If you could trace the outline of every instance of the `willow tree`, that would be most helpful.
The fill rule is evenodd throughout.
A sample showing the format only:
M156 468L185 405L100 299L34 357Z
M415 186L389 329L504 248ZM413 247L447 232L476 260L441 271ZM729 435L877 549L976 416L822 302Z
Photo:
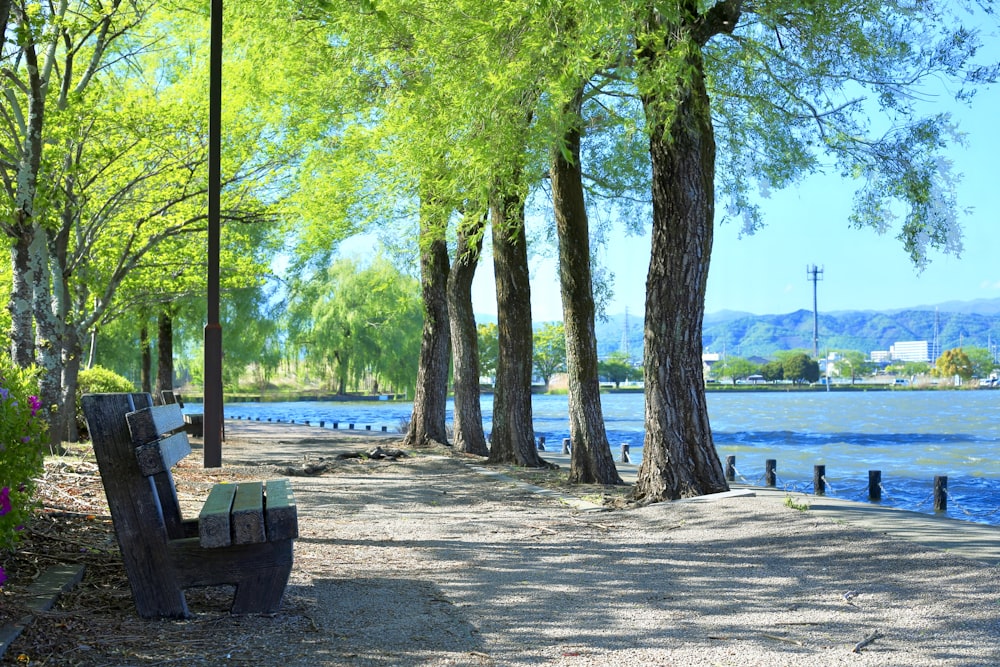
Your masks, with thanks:
M709 493L728 488L712 441L702 375L701 331L716 212L715 187L729 200L728 212L743 217L747 232L760 225L761 213L750 201L751 187L780 187L830 164L858 184L852 225L896 232L916 266L926 263L929 249L959 250L960 227L955 210L954 181L941 154L953 132L946 114L921 116L916 100L921 86L939 78L950 81L960 100L969 94L966 85L993 79L994 71L970 66L978 41L951 11L955 3L846 1L819 3L680 0L668 3L638 3L629 9L640 18L634 33L636 83L645 111L652 169L652 249L647 284L644 344L646 399L644 455L634 493L639 500L650 501Z

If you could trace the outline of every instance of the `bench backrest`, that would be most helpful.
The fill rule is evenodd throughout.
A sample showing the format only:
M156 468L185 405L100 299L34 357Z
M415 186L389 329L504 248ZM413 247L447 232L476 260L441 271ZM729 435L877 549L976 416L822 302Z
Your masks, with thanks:
M92 439L94 450L122 555L137 604L148 604L155 608L173 608L183 604L183 598L167 587L138 590L136 582L142 578L132 576L134 572L157 573L157 577L173 571L167 543L180 529L180 511L176 499L176 493L169 467L150 476L143 473L130 426L125 415L153 407L150 395L142 393L116 393L112 394L90 394L82 396L82 405ZM143 432L145 417L132 418L136 423L137 433ZM161 455L161 463L166 463L176 456L176 452L165 457Z

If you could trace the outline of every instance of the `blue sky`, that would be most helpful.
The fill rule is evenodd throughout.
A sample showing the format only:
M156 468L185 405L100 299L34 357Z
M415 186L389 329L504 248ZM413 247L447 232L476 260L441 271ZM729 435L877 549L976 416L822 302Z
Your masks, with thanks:
M961 257L933 253L930 266L920 273L914 268L892 230L882 237L870 229L852 229L847 222L854 188L835 173L812 177L796 188L773 192L769 198L759 200L767 226L752 236L739 237L740 222L717 224L706 301L706 313L735 309L760 314L777 314L813 308L813 286L807 275L807 266L815 264L824 270L818 286L818 310L889 310L954 301L1000 298L1000 132L995 124L1000 113L1000 86L980 91L970 107L946 105L966 138L967 147L955 146L947 153L955 172L963 176L958 188L959 206L972 211L960 218L965 232ZM628 236L619 228L605 248L595 250L615 276L614 298L607 311L611 314L643 312L645 279L649 258L649 236ZM532 257L532 308L534 321L562 320L555 259ZM491 259L482 262L474 288L474 304L476 313L496 314Z

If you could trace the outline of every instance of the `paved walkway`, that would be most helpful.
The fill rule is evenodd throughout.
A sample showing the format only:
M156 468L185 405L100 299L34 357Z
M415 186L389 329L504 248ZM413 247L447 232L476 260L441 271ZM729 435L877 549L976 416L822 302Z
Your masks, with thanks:
M797 504L808 504L808 511L829 520L848 524L983 562L992 565L1000 566L1000 526L984 524L868 503L850 501L828 496L822 497L799 493L790 493L785 490L741 484L731 484L731 489L750 492L757 496L783 503L790 495ZM619 473L626 482L635 482L639 465L617 463ZM545 459L567 468L570 464L570 455L547 451L543 455Z

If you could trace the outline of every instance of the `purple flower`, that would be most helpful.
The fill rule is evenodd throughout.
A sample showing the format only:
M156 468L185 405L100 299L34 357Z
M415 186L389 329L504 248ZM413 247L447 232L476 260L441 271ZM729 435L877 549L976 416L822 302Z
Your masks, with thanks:
M5 400L9 397L9 390L3 387L0 387L0 399Z
M7 579L7 577L2 567L0 567L0 586L2 586Z
M29 396L28 399L31 406L31 416L34 417L41 408L42 404L40 400L37 396Z
M0 517L8 513L12 510L12 505L10 499L10 487L4 487L0 492Z

